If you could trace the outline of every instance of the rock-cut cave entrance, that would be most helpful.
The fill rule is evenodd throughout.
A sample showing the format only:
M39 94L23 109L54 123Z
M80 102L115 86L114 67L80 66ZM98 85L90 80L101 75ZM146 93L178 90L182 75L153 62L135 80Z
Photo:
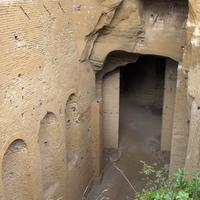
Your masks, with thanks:
M140 172L142 168L140 161L144 161L150 164L156 163L162 165L169 163L169 154L171 146L171 141L173 122L173 114L176 90L177 74L177 69L178 63L168 58L159 56L141 55L135 62L120 66L115 67L114 71L109 72L104 75L102 91L103 91L103 130L104 134L105 162L104 175L103 180L100 186L90 193L92 200L96 194L104 191L103 197L111 199L133 199L135 191L141 191L145 183L142 179Z
M173 117L173 108L175 99L176 85L176 79L177 63L174 62L163 57L153 56L141 56L136 63L132 63L120 68L120 101L119 124L119 150L121 155L118 166L123 170L130 180L132 180L136 190L139 191L145 186L140 173L142 167L141 160L151 165L155 163L161 166L165 164L169 164L169 151L161 151L161 149L168 150L172 133L172 128L173 124L169 122Z
M140 159L151 163L156 161L153 155L160 150L160 146L162 113L163 102L164 84L165 60L164 58L146 56L144 57L140 57L138 61L133 64L131 63L120 69L120 101L119 124L119 147L128 158L124 158L128 161L133 158L131 166L135 165L135 171L139 171L139 165Z
M177 67L178 63L168 58L156 56L140 56L136 63L130 63L125 66L121 67L119 71L120 75L120 92L119 115L119 148L123 148L123 146L132 141L130 146L133 153L135 152L140 159L144 156L144 160L148 161L149 155L149 152L152 156L162 150L170 152L171 146L171 141L173 122L173 114L176 90L177 74ZM141 150L141 157L137 154ZM164 158L155 158L159 160Z

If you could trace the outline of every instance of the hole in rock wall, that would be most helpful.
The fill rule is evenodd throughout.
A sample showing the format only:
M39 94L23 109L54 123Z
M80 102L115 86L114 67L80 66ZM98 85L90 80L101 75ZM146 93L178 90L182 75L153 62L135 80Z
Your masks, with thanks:
M31 182L30 165L27 147L23 140L17 139L11 144L4 155L3 159L2 174L2 179L4 190L5 196L7 200L17 200L24 199L31 200L33 199L33 195L31 189Z
M60 141L60 131L58 122L55 115L50 112L46 114L46 115L42 120L40 126L39 137L39 141L41 162L42 174L43 184L44 198L47 199L51 199L58 198L59 194L59 188L61 187L62 179L61 169L62 169L61 163L62 148L62 144Z
M75 94L71 94L73 95L70 95L66 104L65 116L66 130L66 141L67 159L67 166L69 170L73 169L77 163L78 161L77 148L79 147L78 140L79 134L78 136L79 130L79 116L78 111L77 98Z

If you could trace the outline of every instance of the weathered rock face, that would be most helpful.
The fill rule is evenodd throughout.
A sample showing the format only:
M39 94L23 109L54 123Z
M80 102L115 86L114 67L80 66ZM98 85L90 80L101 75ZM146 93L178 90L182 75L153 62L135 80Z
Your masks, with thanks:
M179 72L179 77L177 85L177 99L175 109L174 129L173 134L171 156L171 172L180 167L185 167L186 171L189 173L193 171L199 170L200 166L200 153L199 149L200 145L199 130L200 119L199 115L200 91L199 77L200 73L199 62L199 22L199 16L200 2L191 0L189 3L189 13L186 27L187 31L187 37L184 51L182 65L181 63L178 70Z
M134 1L126 0L120 0L116 1L106 1L102 3L103 9L102 13L95 27L87 37L87 43L81 59L89 59L94 64L101 67L104 62L106 57L110 52L118 50L134 53L159 55L169 57L175 60L180 61L182 58L183 48L185 44L185 28L187 17L188 8L187 1L171 1L169 0L165 1L161 0L157 1L135 0Z
M190 121L189 132L189 140L187 152L186 163L186 169L189 173L194 170L199 170L200 166L200 136L199 134L200 122L200 68L199 56L200 44L200 17L199 12L200 6L200 2L191 0L189 6L190 4L190 10L187 25L187 44L183 58L183 65L186 76L188 79L187 93L188 99L187 104L189 108L189 115L188 117Z
M101 83L103 75L113 70L119 65L137 61L140 54L151 54L169 57L179 62L177 89L175 103L171 158L171 172L178 167L184 167L186 162L186 170L200 169L200 136L199 131L200 113L200 67L199 63L200 29L200 2L196 0L189 0L189 16L188 21L188 2L179 0L75 0L33 1L17 0L1 0L0 5L0 44L1 48L0 59L0 161L0 199L5 200L36 200L52 198L74 200L80 199L92 178L101 174L102 141L101 120L102 103L101 98ZM99 70L96 81L96 72L92 69ZM10 191L14 191L11 197Z
M14 199L18 200L47 199L80 199L80 198L93 174L91 145L92 141L90 126L90 104L94 100L95 92L95 84L94 73L87 64L79 64L76 52L76 44L71 17L73 10L73 4L69 0L59 1L20 1L0 1L0 12L1 16L0 23L1 48L0 59L0 140L0 180L0 200ZM71 95L76 97L77 109L67 103ZM74 169L69 168L72 164ZM77 113L74 119L74 113Z

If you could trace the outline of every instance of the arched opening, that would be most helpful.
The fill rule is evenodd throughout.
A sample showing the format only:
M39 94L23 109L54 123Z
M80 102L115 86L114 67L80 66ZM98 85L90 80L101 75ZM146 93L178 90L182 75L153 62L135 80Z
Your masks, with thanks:
M54 199L59 198L64 195L63 194L63 186L62 188L64 174L62 169L64 162L62 156L61 156L63 152L63 143L61 137L59 125L55 115L51 112L48 112L45 116L41 121L40 126L39 137L38 144L39 142L42 173L43 189L44 195L44 199Z
M4 193L7 200L17 200L15 199L24 200L31 200L33 199L32 186L31 179L30 164L29 160L27 147L23 140L19 139L17 139L9 146L3 158L2 173L2 180L4 189Z
M103 111L103 127L105 156L105 174L100 188L108 190L104 196L113 199L126 199L127 196L133 198L135 193L130 186L127 189L127 182L124 178L124 174L133 184L137 191L141 191L145 184L140 173L142 166L140 161L144 161L151 165L157 163L159 167L169 163L169 152L171 148L171 141L173 125L173 116L177 79L177 71L178 63L166 57L147 55L141 55L133 63L124 61L117 66L112 60L104 66L108 72L103 76L102 87ZM95 193L99 193L95 190L90 193L89 199L96 198Z
M67 163L66 167L68 176L67 177L67 191L71 191L71 188L73 188L73 192L67 192L67 196L66 199L79 199L82 194L83 189L80 183L82 181L81 178L82 169L81 167L81 163L83 160L81 149L82 149L82 144L80 132L80 117L78 105L78 98L75 94L71 94L68 99L66 103L65 116L65 133L66 153Z
M76 165L78 161L78 155L79 137L79 119L78 108L77 97L75 94L71 94L73 95L70 95L66 104L65 117L66 136L66 140L67 158L67 166L68 170L72 170Z

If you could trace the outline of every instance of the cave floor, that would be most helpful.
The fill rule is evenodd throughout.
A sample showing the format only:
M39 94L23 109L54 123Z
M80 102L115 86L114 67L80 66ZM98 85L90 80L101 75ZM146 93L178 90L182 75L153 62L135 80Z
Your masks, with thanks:
M121 98L120 109L120 144L118 153L113 150L105 150L104 157L104 175L102 181L100 185L95 184L88 195L87 200L133 200L137 190L137 192L141 191L145 184L143 177L140 172L142 168L141 160L149 164L157 163L162 166L164 163L168 163L169 157L166 153L159 151L160 147L161 114L161 110L156 109L150 106L144 106L134 105L129 98L123 97L125 98Z

